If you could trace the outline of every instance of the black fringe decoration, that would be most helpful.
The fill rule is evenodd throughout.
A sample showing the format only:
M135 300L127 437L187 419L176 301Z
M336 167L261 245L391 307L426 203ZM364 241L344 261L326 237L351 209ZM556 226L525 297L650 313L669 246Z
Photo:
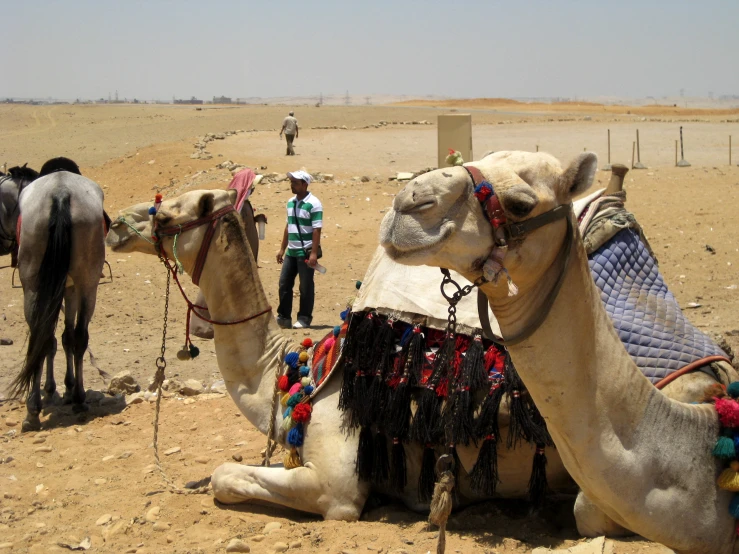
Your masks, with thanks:
M521 441L532 442L534 423L531 413L527 404L521 394L523 388L523 384L514 367L510 359L510 356L506 356L505 369L505 386L509 401L510 423L508 435L506 444L508 448L515 448Z
M421 389L417 397L416 412L413 419L410 431L410 438L423 444L437 442L439 438L437 431L440 426L439 423L441 401L432 385L428 384Z
M541 509L548 487L546 472L547 459L545 452L545 448L543 444L539 444L536 448L536 452L534 456L531 475L529 483L529 498L532 510L536 510Z
M470 343L465 354L462 365L462 373L464 381L468 384L471 390L475 391L483 389L488 382L488 373L486 370L484 360L485 352L480 335L476 335Z
M340 361L342 373L342 385L339 398L339 409L343 411L350 409L354 400L354 387L356 372L356 368L354 362L356 352L357 338L357 332L359 327L364 322L365 316L365 312L354 312L349 316L350 320L346 336L346 340L342 352L342 356Z
M475 426L475 438L479 440L491 435L500 436L498 420L500 407L505 391L503 383L498 380L493 380L488 394L482 404Z
M473 438L474 433L473 416L473 409L469 387L465 386L456 387L454 392L447 401L444 407L441 418L445 433L445 442L452 444L459 444L468 445Z
M541 414L535 405L532 400L530 403L530 407L532 415L532 420L534 425L533 430L533 440L535 444L539 444L551 447L555 446L546 426L546 422Z
M368 427L363 427L360 432L355 470L361 480L368 481L372 480L373 470L374 452L372 430Z
M405 488L407 481L406 459L404 445L397 436L393 441L391 452L390 481L390 485L395 491L402 492Z
M498 473L497 454L497 440L495 435L490 435L485 438L479 453L477 460L470 474L470 485L473 490L486 496L493 496L496 491L497 483L500 482Z
M411 387L420 385L422 378L422 373L425 356L424 352L425 338L421 330L420 326L416 325L413 329L412 334L404 353L404 366L408 371L408 380Z
M390 465L387 446L387 440L383 432L379 432L375 435L374 442L374 454L372 472L372 482L376 484L383 484L387 482L390 471Z
M432 497L435 483L435 473L436 457L433 445L427 443L424 449L418 483L418 500L423 503L430 502Z
M373 423L382 424L382 416L386 411L390 398L390 392L386 382L393 368L393 356L395 352L395 333L393 327L393 320L389 319L381 324L381 328L376 337L373 349L374 353L372 365L373 376L368 393L368 404L367 408Z

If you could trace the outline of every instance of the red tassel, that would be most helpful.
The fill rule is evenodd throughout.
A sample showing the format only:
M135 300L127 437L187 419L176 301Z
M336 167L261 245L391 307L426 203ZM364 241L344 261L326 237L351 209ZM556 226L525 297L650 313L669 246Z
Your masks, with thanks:
M310 418L312 410L310 403L298 403L294 408L291 414L294 421L299 423L303 422L307 422Z
M280 390L284 392L288 391L290 387L289 379L286 375L282 375L279 379L278 385Z
M725 427L739 427L739 403L729 398L717 398L715 402L715 407L721 423Z

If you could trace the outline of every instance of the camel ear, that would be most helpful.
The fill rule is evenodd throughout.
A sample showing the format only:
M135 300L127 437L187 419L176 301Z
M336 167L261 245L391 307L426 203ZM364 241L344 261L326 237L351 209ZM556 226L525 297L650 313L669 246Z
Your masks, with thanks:
M235 205L237 199L238 193L236 189L227 189L227 193L229 197L229 202L233 205Z
M214 204L214 195L211 193L205 193L201 198L199 202L198 209L199 218L207 217L209 215L213 212Z
M569 200L583 193L591 187L597 167L597 156L591 152L584 152L572 161L570 165L562 175L561 179L562 187L562 191Z

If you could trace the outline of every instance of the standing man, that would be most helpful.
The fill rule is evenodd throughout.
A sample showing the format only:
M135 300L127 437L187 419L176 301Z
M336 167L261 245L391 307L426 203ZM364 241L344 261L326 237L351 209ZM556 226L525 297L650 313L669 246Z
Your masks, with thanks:
M322 256L320 242L323 214L321 201L307 190L312 180L312 176L303 170L287 173L294 195L287 203L287 221L281 246L276 256L277 263L282 265L279 283L279 306L277 312L277 324L283 328L290 328L292 323L293 288L296 276L300 275L300 303L296 323L291 327L299 329L310 327L314 304L314 274L318 258Z
M287 150L286 155L290 156L295 154L293 147L293 141L298 138L299 131L298 126L298 121L294 116L294 112L290 111L288 116L284 119L281 131L280 132L280 139L284 132L287 144Z

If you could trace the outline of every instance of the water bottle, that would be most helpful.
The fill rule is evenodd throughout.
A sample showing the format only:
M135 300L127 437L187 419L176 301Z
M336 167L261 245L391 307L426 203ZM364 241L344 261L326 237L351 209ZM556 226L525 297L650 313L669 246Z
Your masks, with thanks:
M318 263L317 262L314 269L318 272L322 274L325 274L327 270L326 268Z
M260 220L258 222L257 220L258 234L259 240L265 240L266 234L266 225L264 221Z

